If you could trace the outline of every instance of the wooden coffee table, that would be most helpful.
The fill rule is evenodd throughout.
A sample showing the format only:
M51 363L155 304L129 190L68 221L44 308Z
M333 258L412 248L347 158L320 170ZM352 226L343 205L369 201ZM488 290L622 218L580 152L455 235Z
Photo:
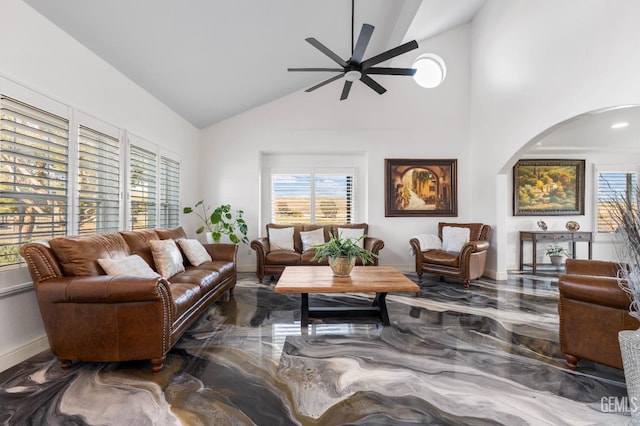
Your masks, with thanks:
M275 293L301 293L301 327L308 327L309 318L344 317L378 317L385 326L390 325L386 303L386 295L390 292L419 292L419 287L394 267L386 266L355 266L350 277L334 277L329 266L287 266L275 286ZM371 292L377 293L370 307L355 306L351 307L319 307L309 308L308 293L364 293Z

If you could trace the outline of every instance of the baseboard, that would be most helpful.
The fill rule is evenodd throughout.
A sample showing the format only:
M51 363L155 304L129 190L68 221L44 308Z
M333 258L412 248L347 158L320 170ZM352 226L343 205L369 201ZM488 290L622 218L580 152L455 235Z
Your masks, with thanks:
M0 372L8 369L23 361L24 361L41 352L49 349L49 344L46 335L41 336L36 338L24 345L6 353L0 355Z

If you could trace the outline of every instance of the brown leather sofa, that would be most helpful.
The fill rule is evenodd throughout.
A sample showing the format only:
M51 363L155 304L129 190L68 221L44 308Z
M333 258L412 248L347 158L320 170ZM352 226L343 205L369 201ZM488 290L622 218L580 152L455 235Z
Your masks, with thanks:
M418 238L411 238L409 242L415 257L415 267L420 282L424 273L433 273L442 277L446 276L462 280L464 288L468 288L470 280L479 278L484 274L486 262L487 251L490 246L488 240L491 230L491 226L480 223L453 223L439 222L438 227L438 238L442 241L444 227L469 228L469 241L464 244L459 252L455 251L446 251L442 249L431 249L422 251Z
M579 361L584 359L619 369L623 369L618 336L620 330L638 329L640 323L629 314L630 298L618 285L617 273L620 267L617 263L597 260L567 259L565 273L559 277L559 295L560 341L561 349L569 368L576 369Z
M324 240L328 242L330 233L336 236L338 235L338 228L348 228L363 229L363 233L367 235L369 226L365 223L359 224L337 225L295 224L266 224L267 236L270 228L280 229L294 227L293 240L294 250L271 250L268 236L251 241L251 247L256 251L257 261L257 269L256 274L262 284L264 276L269 276L273 277L281 274L286 266L309 265L328 265L327 261L319 262L311 260L315 253L315 249L310 249L303 252L303 247L300 232L307 231L312 231L318 229L323 229L324 235ZM384 246L384 242L380 239L367 236L364 239L364 248L377 255ZM373 264L369 263L368 265L378 265L378 258L376 257ZM356 261L356 265L363 265L359 257Z
M106 362L150 359L154 373L161 370L167 353L190 325L215 301L228 292L232 294L237 279L236 262L237 247L233 244L204 244L213 261L195 267L184 261L186 270L168 278L145 278L138 276L106 275L96 260L108 258L114 259L136 254L141 257L155 270L154 260L148 241L187 238L182 228L171 229L145 230L75 237L59 237L46 243L29 243L20 248L20 253L25 260L33 281L51 351L59 360L63 369L68 369L73 361Z

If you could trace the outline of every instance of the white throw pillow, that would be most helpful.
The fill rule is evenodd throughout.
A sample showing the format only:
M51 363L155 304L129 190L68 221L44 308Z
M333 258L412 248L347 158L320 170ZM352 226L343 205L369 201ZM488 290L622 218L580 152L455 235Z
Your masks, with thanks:
M364 235L364 228L342 228L338 227L338 236L344 239L352 239L354 242ZM361 239L357 244L359 247L364 248L364 239Z
M198 266L203 263L212 261L211 257L202 244L198 240L194 239L178 239L178 243L184 252L190 263L194 266Z
M148 278L156 278L161 276L156 272L138 255L132 255L126 257L111 259L98 259L99 266L100 265L108 275L127 275Z
M302 244L303 251L310 249L314 246L324 243L324 229L320 228L312 231L305 231L300 233Z
M294 244L293 240L294 228L292 227L285 228L269 228L268 233L269 242L271 250L294 250Z
M442 248L442 242L438 236L434 234L419 234L412 237L411 238L418 240L420 246L420 250L424 252L429 250L436 249L438 250Z
M470 229L461 227L452 227L444 226L442 232L442 249L446 251L459 252L464 244L469 241L470 235Z
M157 269L161 276L168 279L178 273L184 271L183 258L174 240L150 240L149 242Z

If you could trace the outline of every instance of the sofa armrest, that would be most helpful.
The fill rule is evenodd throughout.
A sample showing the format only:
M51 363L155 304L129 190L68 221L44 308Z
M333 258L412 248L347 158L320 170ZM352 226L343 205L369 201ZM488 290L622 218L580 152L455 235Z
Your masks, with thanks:
M253 240L250 244L250 247L256 251L257 253L258 258L264 257L270 250L269 238L264 237Z
M598 260L574 259L566 259L565 272L568 275L574 274L575 275L583 275L609 277L616 277L620 268L619 264L615 262Z
M561 299L570 299L597 305L606 306L613 308L627 310L630 305L630 298L619 286L618 279L610 277L565 274L560 276L558 286Z
M54 278L40 282L36 287L38 298L41 303L122 303L162 300L164 295L170 296L170 285L164 278L146 278L131 276L117 276L101 275L99 276L64 277Z
M213 244L203 244L203 245L213 260L230 261L236 263L236 256L238 247L237 244L227 243L217 243Z
M34 284L51 278L64 276L59 264L52 252L49 246L41 243L33 242L35 243L29 243L21 247L19 250L20 255L24 258Z

